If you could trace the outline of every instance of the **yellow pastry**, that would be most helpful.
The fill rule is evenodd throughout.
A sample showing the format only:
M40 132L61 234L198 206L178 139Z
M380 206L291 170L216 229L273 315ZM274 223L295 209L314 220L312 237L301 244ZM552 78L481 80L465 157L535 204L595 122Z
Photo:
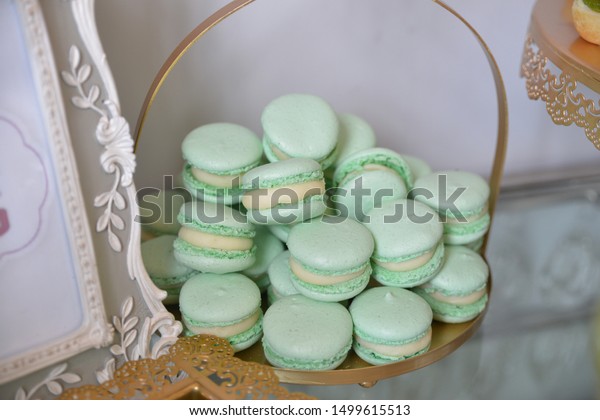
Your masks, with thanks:
M575 27L582 38L589 42L600 45L600 0L574 0L572 8L572 14Z

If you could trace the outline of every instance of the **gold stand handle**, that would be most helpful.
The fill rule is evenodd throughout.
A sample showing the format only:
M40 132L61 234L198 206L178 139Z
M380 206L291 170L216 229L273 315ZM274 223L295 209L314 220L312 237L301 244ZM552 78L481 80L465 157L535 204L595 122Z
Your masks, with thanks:
M494 78L498 107L498 129L495 156L489 181L491 192L489 203L490 218L493 219L505 162L508 132L508 108L505 88L498 65L489 48L480 35L461 15L440 0L431 0L453 15L468 28L480 44L487 59ZM227 17L254 1L255 0L234 0L216 12L201 23L195 28L180 42L161 67L154 79L147 93L137 121L134 136L134 151L136 149L146 117L160 89L166 78L182 56L209 30ZM489 232L487 233L481 252L485 253Z

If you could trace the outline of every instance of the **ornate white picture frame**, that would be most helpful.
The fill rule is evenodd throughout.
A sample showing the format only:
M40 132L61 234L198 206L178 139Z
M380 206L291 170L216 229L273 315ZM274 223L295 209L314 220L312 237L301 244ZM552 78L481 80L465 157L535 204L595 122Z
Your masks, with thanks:
M3 169L12 169L9 174L0 174L0 277L4 296L19 296L0 318L0 342L9 344L4 352L0 351L0 398L53 398L69 387L102 382L111 378L116 368L125 361L157 357L165 353L181 331L181 326L160 302L166 294L154 286L143 267L140 250L140 225L135 222L138 211L133 176L135 161L129 124L121 115L116 88L95 25L94 0L0 0L4 13L2 19L13 19L22 34L22 47L30 69L30 83L20 83L34 91L32 108L37 108L44 134L36 137L18 111L0 108L0 131L8 153L2 153ZM27 193L19 190L14 178L22 168L34 168L20 177L30 181ZM29 283L26 293L19 289L19 274ZM10 219L11 215L27 213L30 209L34 216ZM31 274L23 275L24 267L31 267ZM61 319L72 320L73 325L66 325ZM7 78L8 69L0 75ZM45 263L54 268L45 270ZM36 222L24 224L23 219Z

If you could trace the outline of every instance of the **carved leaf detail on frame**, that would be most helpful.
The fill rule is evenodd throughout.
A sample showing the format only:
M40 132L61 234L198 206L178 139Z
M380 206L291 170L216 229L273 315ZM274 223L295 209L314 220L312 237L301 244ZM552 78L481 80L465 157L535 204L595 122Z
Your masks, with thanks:
M60 395L63 391L63 387L61 381L67 384L73 384L81 381L81 377L74 373L66 372L68 365L66 362L53 368L43 380L34 386L27 392L22 386L17 391L15 395L15 399L26 400L32 399L37 392L44 387L46 387L50 393L56 396Z
M113 322L119 329L115 331L112 349L123 353L108 358L96 373L96 378L100 383L112 379L118 367L126 363L126 358L134 360L145 359L166 353L181 331L181 325L164 307L161 302L165 293L154 285L143 267L139 243L140 237L140 225L133 222L137 217L136 194L132 179L136 164L129 124L121 115L117 90L96 29L93 0L74 0L69 2L84 47L81 51L75 46L70 46L69 57L70 78L63 77L66 83L73 82L75 95L93 103L86 110L92 110L99 116L95 132L96 142L103 147L100 162L103 171L112 176L113 182L108 190L97 194L93 202L98 211L98 218L106 208L113 217L109 215L106 231L108 243L114 251L121 252L125 248L129 278L138 285L142 296L123 296L124 301ZM124 236L117 236L116 231L121 235L129 235L127 244ZM143 318L138 318L137 313L144 313Z
M74 45L70 47L69 54L70 71L62 71L61 75L64 83L76 89L77 94L71 98L73 105L81 109L95 111L100 117L96 129L96 139L105 149L100 158L101 165L105 172L114 175L114 181L110 190L97 196L94 201L94 207L105 208L96 224L96 232L102 232L106 231L109 244L115 252L121 252L123 248L122 242L113 230L125 230L126 225L123 218L114 213L115 210L125 210L126 202L118 189L122 187L128 187L132 182L132 177L135 167L135 157L133 151L133 143L127 121L121 116L117 105L109 99L105 100L100 104L96 104L100 99L101 92L98 85L92 84L87 90L84 84L90 77L92 73L91 65L85 64L81 65L81 54L78 48Z
M120 342L111 346L110 351L115 357L107 361L104 368L96 372L96 377L99 383L112 379L117 365L117 358L122 359L122 363L150 358L157 358L168 353L168 351L174 340L171 336L157 338L161 328L167 328L171 326L173 321L170 313L166 312L160 315L152 317L145 317L142 325L138 330L134 329L139 325L139 318L136 316L131 316L134 308L134 298L130 296L125 299L121 306L120 316L113 316L113 324L115 329L119 335Z
M112 358L108 358L103 369L96 371L96 378L99 384L101 384L113 378L116 367L116 359Z

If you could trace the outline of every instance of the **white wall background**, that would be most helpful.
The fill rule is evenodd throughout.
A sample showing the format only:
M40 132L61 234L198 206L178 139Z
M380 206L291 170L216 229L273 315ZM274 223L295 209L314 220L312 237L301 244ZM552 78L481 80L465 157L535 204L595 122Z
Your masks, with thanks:
M262 135L259 121L262 108L277 95L292 92L309 92L325 97L339 112L355 112L373 125L381 145L424 158L435 168L460 168L487 174L490 167L496 133L496 102L490 71L476 41L457 21L432 2L423 0L258 0L211 31L184 57L165 83L148 118L138 151L137 186L160 185L162 174L177 173L181 166L180 143L187 132L199 125L217 121L229 121L246 125ZM542 103L528 100L519 71L522 50L533 0L447 0L448 4L460 12L479 30L499 62L507 88L510 114L510 137L506 170L509 175L579 167L598 167L600 154L577 127L563 128L552 124ZM201 21L227 2L214 0L103 0L96 3L98 26L120 94L124 114L133 128L146 92L156 72L178 42Z

